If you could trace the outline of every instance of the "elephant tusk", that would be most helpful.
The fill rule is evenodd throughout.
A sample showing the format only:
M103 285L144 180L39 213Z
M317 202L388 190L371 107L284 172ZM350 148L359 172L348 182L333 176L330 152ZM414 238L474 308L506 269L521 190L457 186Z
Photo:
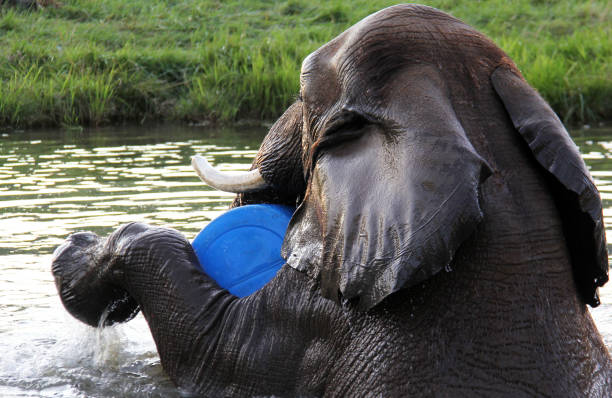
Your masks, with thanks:
M207 160L203 157L197 155L192 157L192 166L202 181L208 185L218 190L228 192L239 193L262 190L268 186L258 169L238 174L227 174L220 172L213 168Z

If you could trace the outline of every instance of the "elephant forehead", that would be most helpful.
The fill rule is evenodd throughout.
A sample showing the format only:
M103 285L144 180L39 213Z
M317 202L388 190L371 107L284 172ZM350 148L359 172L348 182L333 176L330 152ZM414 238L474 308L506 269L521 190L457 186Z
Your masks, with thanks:
M420 14L425 10L442 15L447 15L430 7L414 5L400 5L386 8L363 19L336 37L307 56L302 63L300 79L302 88L315 84L319 78L330 83L330 73L338 73L343 65L349 60L366 56L365 44L375 41L381 41L379 36L377 40L372 40L380 34L379 30L386 30L387 34L394 33L389 30L398 29L405 30L405 24L398 25L398 17L403 21L407 17Z
M394 50L421 43L430 49L434 47L457 45L457 35L480 36L475 30L452 16L434 8L415 4L403 4L386 8L363 19L311 54L306 58L302 66L302 74L308 74L313 69L317 69L322 64L328 64L340 71L347 62L370 56L377 51L372 47ZM414 54L404 54L410 57Z
M310 99L329 104L340 96L364 95L364 87L373 89L366 94L374 98L377 94L376 88L381 88L404 66L427 63L448 71L452 75L467 69L487 68L498 63L504 55L494 44L483 35L454 17L431 7L415 5L399 5L384 9L365 18L308 56L303 62L301 79L302 87L307 94L316 95Z

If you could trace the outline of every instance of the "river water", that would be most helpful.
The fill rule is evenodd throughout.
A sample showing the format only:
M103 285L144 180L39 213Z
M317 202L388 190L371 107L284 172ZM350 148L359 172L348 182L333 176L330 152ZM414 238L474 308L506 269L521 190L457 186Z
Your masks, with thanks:
M190 240L211 220L227 209L234 195L214 191L200 183L190 165L191 155L206 153L213 164L225 171L247 170L266 131L262 128L209 129L190 127L157 127L132 129L107 129L91 131L42 131L5 133L0 136L0 397L179 397L178 393L163 371L147 325L141 315L128 323L100 330L89 327L72 318L60 304L50 271L50 259L54 248L73 232L87 229L106 236L119 225L131 221L140 221L176 228ZM590 168L604 200L606 228L609 236L612 228L612 129L574 130L572 134ZM612 351L612 282L601 291L602 305L591 311L608 347Z

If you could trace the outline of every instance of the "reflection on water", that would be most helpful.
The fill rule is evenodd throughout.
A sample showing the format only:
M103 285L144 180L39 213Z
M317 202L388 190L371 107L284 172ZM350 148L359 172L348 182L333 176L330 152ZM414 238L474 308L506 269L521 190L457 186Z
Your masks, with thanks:
M80 230L89 230L105 235L127 221L141 221L175 228L191 239L209 221L227 209L234 195L214 191L200 183L190 165L191 155L206 153L212 163L226 171L247 170L265 132L264 128L209 129L159 127L154 129L111 129L86 132L50 131L3 134L0 141L0 396L70 397L81 396L111 397L116 396L168 397L179 395L162 371L153 341L142 315L126 324L99 331L82 324L66 313L57 296L50 272L51 253L68 235ZM604 201L607 231L612 230L612 130L574 131L574 137L591 169ZM612 349L612 286L601 291L603 304L592 312L608 346Z
M13 134L3 138L0 153L0 232L0 254L48 252L74 230L86 229L99 233L107 233L122 223L136 220L173 226L187 234L195 232L227 205L233 195L214 191L200 183L190 165L190 157L196 153L207 153L210 159L225 170L241 170L248 167L264 132L260 129L242 131L200 131L187 129L167 131L158 129L148 132L134 131L83 133L58 132Z

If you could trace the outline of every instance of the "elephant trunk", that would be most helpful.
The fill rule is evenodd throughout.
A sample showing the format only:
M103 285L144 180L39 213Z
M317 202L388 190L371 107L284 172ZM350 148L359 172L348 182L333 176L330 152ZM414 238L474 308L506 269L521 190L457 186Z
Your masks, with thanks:
M61 301L65 307L74 317L91 326L98 327L107 326L132 319L139 312L139 307L135 300L124 289L106 282L106 273L102 264L105 262L104 256L100 255L106 242L93 233L87 232L80 232L70 236L64 244L56 249L52 261L52 271Z
M215 362L215 347L225 347L229 342L223 340L221 332L232 326L240 326L239 322L228 315L238 298L221 288L202 271L191 244L175 230L150 226L140 223L131 223L120 227L104 240L89 232L74 234L56 251L53 261L52 270L60 296L65 307L74 317L92 326L102 326L131 319L140 310L148 323L158 350L163 367L173 381L178 385L188 390L197 390L197 377L203 369ZM206 344L201 341L206 338Z

